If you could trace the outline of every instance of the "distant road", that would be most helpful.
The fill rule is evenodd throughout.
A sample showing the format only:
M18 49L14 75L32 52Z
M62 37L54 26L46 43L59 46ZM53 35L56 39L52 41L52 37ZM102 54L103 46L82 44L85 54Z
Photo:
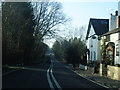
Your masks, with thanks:
M58 88L62 88L60 89L65 88L100 88L105 89L105 88L99 85L87 80L82 77L81 77L72 71L68 69L62 64L54 59L54 56L51 56L45 64L41 66L42 65L37 65L33 67L24 67L24 69L13 72L6 75L3 75L2 80L2 88L51 88L53 89Z

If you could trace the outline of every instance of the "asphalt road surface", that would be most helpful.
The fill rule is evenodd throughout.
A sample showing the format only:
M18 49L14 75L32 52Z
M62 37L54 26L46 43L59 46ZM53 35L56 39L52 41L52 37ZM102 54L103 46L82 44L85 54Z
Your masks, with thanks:
M87 88L101 88L102 90L105 89L105 88L86 79L78 75L69 69L65 67L65 65L57 61L54 57L55 56L50 56L45 63L41 65L37 65L32 67L23 67L22 69L5 74L2 77L2 86L3 90L5 88L46 88L53 89L53 90L58 88L62 89L67 88L84 88L82 89Z

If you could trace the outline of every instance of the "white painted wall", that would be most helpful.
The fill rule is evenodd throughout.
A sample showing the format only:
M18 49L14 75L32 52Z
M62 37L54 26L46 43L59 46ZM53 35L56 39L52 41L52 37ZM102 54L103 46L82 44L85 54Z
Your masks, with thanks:
M118 48L119 49L119 53L120 53L120 46L119 33L113 33L115 34L111 34L110 37L110 41L115 43L115 53L114 57L115 55L114 60L114 64L120 64L120 55L118 56L116 56L116 48Z
M117 39L118 41L119 37L119 33L113 33L115 34L111 34L110 37L110 41L115 43Z
M96 39L92 39L92 37L90 38L88 38L87 45L87 46L90 51L90 58L88 60L94 61L99 59L98 58L99 54L98 56L99 48L100 48L98 44L99 44L98 37L96 34L95 37L96 35ZM89 36L87 37L90 37L90 36L95 34L93 26L91 26ZM94 47L91 47L92 46Z
M115 47L115 59L114 57L115 62L113 63L118 64L120 64L120 40L118 40L117 42L116 40ZM116 50L117 48L119 52L119 56L116 55Z

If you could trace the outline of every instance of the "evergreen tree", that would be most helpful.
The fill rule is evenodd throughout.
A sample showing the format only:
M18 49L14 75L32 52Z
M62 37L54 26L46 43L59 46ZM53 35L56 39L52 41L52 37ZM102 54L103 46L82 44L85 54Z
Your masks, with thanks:
M25 62L23 63L27 62L29 55L30 57L30 51L31 53L32 46L34 42L34 38L33 35L35 23L34 24L34 19L33 10L31 4L27 2L16 2L18 3L12 2L3 2L2 5L2 26L3 36L2 40L3 46L2 52L3 50L3 64L6 63L12 63Z

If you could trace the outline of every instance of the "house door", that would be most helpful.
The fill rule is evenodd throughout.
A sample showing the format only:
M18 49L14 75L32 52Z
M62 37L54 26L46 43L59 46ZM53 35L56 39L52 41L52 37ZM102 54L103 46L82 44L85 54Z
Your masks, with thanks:
M114 56L115 48L115 44L113 42L109 42L107 45L106 52L106 61L108 65L114 65Z

